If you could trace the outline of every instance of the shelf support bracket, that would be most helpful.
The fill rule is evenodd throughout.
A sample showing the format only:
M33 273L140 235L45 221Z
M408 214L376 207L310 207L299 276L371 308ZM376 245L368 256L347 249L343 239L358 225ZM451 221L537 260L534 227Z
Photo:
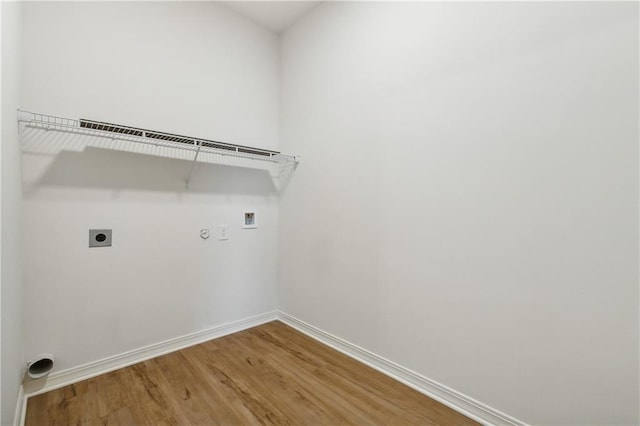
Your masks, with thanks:
M193 172L196 166L196 162L200 152L201 146L199 142L196 142L198 145L194 158L193 158L190 170L186 179L185 185L186 189L188 189Z

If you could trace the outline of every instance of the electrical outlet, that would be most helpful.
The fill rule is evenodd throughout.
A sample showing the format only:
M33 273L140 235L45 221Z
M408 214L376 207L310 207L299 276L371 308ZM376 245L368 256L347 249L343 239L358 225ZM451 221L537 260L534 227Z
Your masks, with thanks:
M112 246L112 230L108 229L89 229L89 247L108 247Z
M227 224L221 224L220 227L220 235L219 240L228 240L229 238L229 225Z

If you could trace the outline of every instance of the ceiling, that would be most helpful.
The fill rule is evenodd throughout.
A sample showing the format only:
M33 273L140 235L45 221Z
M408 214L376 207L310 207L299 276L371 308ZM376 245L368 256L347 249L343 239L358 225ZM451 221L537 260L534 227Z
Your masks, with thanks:
M306 13L320 3L320 1L223 1L222 3L238 13L276 33L280 33L289 27Z

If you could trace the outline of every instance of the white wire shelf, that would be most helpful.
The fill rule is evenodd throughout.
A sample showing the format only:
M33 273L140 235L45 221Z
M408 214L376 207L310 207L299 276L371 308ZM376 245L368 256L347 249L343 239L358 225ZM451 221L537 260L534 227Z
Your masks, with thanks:
M38 155L57 155L62 151L84 151L87 147L127 152L190 161L191 163L185 182L188 188L197 163L220 164L230 166L256 168L269 171L277 186L282 186L292 174L299 162L300 157L270 150L198 138L139 128L84 119L73 119L50 115L18 110L18 118L23 152Z
M189 151L193 153L193 162L197 161L200 154L211 154L236 157L282 164L299 162L299 156L285 154L275 151L204 139L121 125L83 119L73 119L25 111L18 109L18 122L26 128L90 136L132 143Z

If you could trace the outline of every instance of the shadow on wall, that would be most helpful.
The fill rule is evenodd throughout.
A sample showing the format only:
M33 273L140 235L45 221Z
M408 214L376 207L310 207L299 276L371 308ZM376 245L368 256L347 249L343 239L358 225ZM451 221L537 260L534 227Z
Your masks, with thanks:
M62 151L56 154L23 153L23 173L25 196L32 194L42 187L61 187L90 188L112 190L127 190L190 193L230 194L268 196L278 193L273 173L267 168L259 169L226 164L196 163L187 189L186 180L194 163L192 161L96 148L88 147L80 152Z

